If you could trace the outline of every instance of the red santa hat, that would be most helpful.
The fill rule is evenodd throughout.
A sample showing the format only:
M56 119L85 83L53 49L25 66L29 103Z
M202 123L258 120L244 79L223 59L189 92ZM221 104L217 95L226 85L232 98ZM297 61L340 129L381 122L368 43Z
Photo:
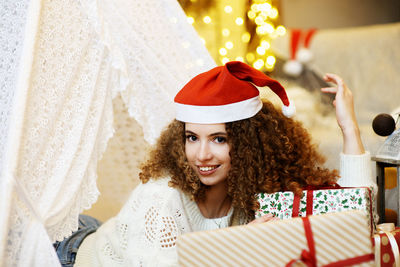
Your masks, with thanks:
M246 64L239 61L233 61L227 63L223 66L216 67L195 77L190 81L179 91L174 100L176 105L176 119L185 122L209 124L212 123L225 123L249 118L255 115L262 107L262 102L259 96L259 91L255 86L263 87L267 86L278 95L283 103L283 112L285 116L290 117L295 114L295 107L289 100L285 90L279 82L269 77L262 72L253 68Z
M301 30L299 29L292 29L290 33L290 59L283 65L283 69L286 74L293 77L297 77L301 74L303 70L303 66L297 59L297 52L301 35Z
M313 37L317 30L313 28L314 29L310 29L305 33L304 40L304 46L299 49L297 53L297 57L296 57L298 61L304 64L310 63L313 57L312 53L310 49L310 45L312 37Z

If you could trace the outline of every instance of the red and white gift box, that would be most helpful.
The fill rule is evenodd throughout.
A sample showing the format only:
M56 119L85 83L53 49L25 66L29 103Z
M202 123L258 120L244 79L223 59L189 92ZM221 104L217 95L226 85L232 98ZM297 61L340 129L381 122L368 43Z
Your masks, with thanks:
M375 255L376 265L378 267L390 267L394 266L396 267L400 267L400 252L399 248L400 242L400 229L398 226L396 229L393 223L385 223L377 225L377 232L374 236Z
M294 266L298 263L308 266L375 266L370 230L366 223L367 219L365 212L361 211L350 211L268 222L267 223L238 226L210 231L204 231L185 234L179 237L177 242L178 260L180 266Z
M286 219L294 217L300 217L352 210L361 210L365 211L369 219L369 224L371 228L371 235L375 227L374 208L373 202L374 202L372 189L368 187L341 187L336 185L321 187L314 187L310 186L304 189L302 198L290 191L286 191L273 193L258 193L257 198L261 208L255 214L256 218L260 217L266 214L270 214L280 219Z

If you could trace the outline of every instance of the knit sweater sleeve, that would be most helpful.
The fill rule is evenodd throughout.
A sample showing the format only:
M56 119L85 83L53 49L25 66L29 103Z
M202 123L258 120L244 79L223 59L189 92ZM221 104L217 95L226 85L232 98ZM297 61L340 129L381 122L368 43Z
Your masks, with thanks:
M371 159L370 154L368 151L363 154L359 155L351 155L340 153L340 175L341 177L338 182L341 186L350 187L371 186L376 189L376 184L373 179L371 171Z
M107 222L99 228L95 234L94 245L95 262L101 266L177 266L177 261L176 242L177 236L191 230L187 218L184 214L181 197L180 193L176 189L168 187L168 179L163 180L151 181L137 187L132 193L128 201L117 216Z

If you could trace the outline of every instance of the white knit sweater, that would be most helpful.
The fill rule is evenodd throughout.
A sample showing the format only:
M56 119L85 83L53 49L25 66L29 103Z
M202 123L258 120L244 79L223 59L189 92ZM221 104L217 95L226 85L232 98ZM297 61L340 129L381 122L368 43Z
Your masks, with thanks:
M129 199L117 216L104 223L97 231L86 238L78 250L76 266L177 266L176 240L179 235L189 232L215 229L244 223L244 218L234 218L232 208L227 216L217 219L207 219L201 213L196 203L179 190L168 186L169 177L139 185L132 193ZM370 163L370 156L368 152L363 155L355 156L341 154L341 173L342 177L339 183L343 186L369 186L374 184L371 178Z

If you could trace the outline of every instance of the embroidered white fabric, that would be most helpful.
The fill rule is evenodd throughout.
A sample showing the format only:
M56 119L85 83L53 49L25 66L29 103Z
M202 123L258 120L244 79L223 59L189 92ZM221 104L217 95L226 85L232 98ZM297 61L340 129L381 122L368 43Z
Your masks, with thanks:
M114 101L114 105L123 101L131 116L142 126L145 139L152 144L160 131L173 117L172 97L189 78L215 65L193 29L187 22L183 11L175 0L149 1L108 0L98 1L93 0L71 1L54 0L15 1L1 1L0 15L2 36L6 42L2 42L0 70L5 79L1 87L0 117L2 125L0 135L0 167L6 156L15 168L2 174L1 195L5 209L0 223L2 263L8 266L57 266L57 260L51 245L53 240L61 240L77 228L77 215L95 202L99 193L96 187L97 163L102 156L109 140L113 135L113 117L117 118L114 125L117 132L129 129L127 134L115 135L116 142L132 142L129 125L118 125L118 121L126 121L126 110L117 107L113 113L113 99L122 91L122 99ZM109 160L110 169L124 165L124 172L118 175L129 177L129 155L111 149L104 158ZM31 35L36 33L32 41L32 64L24 58L19 59L22 43L28 43L24 30L25 21ZM26 102L17 98L20 111L12 113L14 96L17 79L27 80L27 85L24 89ZM8 134L21 133L18 137L18 151L7 151ZM34 21L25 18L29 5L38 7L38 19ZM22 122L11 127L8 123L17 116ZM27 65L26 73L17 71L21 62ZM11 187L13 178L19 182ZM32 212L30 206L34 207L37 212Z

